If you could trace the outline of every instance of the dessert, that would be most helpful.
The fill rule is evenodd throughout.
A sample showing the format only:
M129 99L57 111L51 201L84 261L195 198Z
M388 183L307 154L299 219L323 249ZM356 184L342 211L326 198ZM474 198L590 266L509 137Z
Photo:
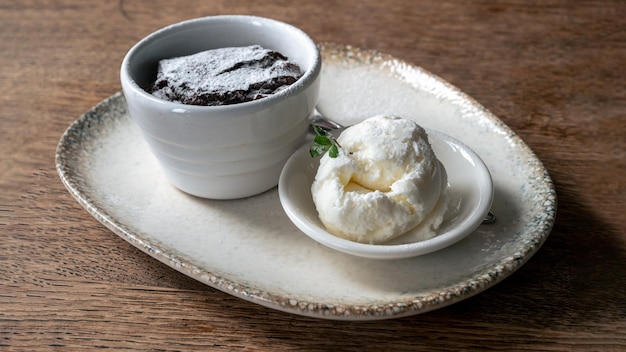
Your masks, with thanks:
M263 98L276 93L292 84L302 76L300 67L278 52L267 49L257 45L242 47L231 47L208 50L196 54L159 61L157 76L151 91L154 96L165 100L193 105L205 105L209 106L234 104Z
M332 157L327 153L322 156L316 176L311 188L312 196L321 221L332 234L354 241L375 244L383 243L400 236L418 225L420 230L419 238L423 240L436 236L447 209L447 175L444 167L436 157L429 143L426 131L413 121L392 116L380 115L368 119L345 130L336 141L340 146L338 156Z

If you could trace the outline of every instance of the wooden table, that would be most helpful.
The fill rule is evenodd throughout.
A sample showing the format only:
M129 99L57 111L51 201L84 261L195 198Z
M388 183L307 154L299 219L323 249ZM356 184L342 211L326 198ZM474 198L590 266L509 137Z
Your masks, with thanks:
M0 28L3 48L0 52L0 236L0 350L82 350L102 348L121 350L366 350L441 350L626 351L626 25L626 3L622 1L545 1L532 5L525 1L356 1L192 1L176 4L172 1L4 1L0 2ZM378 50L423 67L451 82L496 114L526 141L546 166L557 187L559 209L553 232L541 249L524 267L496 286L479 295L443 309L407 318L375 322L342 322L312 319L278 312L233 297L199 283L154 260L112 233L82 209L61 184L54 165L55 148L63 131L83 112L120 89L119 66L126 51L139 39L158 28L186 19L216 14L252 14L284 20L304 29L317 41L329 41Z

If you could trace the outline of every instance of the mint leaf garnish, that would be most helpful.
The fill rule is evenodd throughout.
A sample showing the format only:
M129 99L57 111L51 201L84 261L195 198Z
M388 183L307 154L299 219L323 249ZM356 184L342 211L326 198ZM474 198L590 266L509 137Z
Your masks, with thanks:
M310 153L311 157L317 157L322 155L327 152L329 153L329 157L334 158L338 157L340 146L336 139L327 131L321 127L313 125L313 129L316 134L313 141L314 144L310 146Z

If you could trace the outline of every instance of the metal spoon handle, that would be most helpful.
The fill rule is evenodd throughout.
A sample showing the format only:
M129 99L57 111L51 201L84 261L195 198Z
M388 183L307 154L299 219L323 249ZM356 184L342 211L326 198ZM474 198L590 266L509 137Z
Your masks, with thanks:
M485 217L482 222L482 224L491 224L495 222L496 221L496 217L494 213L491 211L489 211L487 215Z
M328 130L333 130L342 129L345 127L340 124L336 122L331 120L324 116L316 109L315 109L312 116L310 120L310 124L318 126Z

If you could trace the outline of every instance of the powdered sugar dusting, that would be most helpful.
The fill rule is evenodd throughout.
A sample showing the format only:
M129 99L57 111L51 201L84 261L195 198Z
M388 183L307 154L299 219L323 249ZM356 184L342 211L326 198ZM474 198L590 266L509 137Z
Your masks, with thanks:
M214 49L187 56L161 60L159 64L157 76L152 93L156 97L171 101L195 105L226 105L259 99L275 93L293 83L302 76L299 66L289 61L288 58L277 52L266 49L258 45L243 47L233 47Z

